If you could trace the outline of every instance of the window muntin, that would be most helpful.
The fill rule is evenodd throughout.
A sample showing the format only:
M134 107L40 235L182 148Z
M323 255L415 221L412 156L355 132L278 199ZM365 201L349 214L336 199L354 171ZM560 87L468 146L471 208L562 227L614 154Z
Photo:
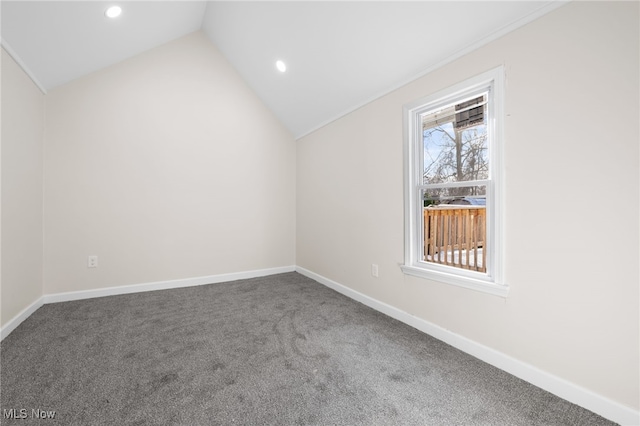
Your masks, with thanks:
M432 96L405 106L405 262L402 268L405 273L505 295L507 287L503 284L502 263L501 218L502 195L501 162L502 68L478 76Z

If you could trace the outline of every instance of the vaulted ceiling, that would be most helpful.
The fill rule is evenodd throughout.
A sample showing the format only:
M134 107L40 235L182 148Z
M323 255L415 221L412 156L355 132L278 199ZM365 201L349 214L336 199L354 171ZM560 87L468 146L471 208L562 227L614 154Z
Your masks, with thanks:
M203 1L3 1L1 5L1 29L3 46L42 89L46 91L192 32L202 29L263 101L297 138L430 71L563 5L567 1L388 1L336 1L332 2L292 1L281 2ZM103 12L112 4L119 4L123 11L118 18L108 19ZM287 71L282 73L275 69L276 59L286 62Z

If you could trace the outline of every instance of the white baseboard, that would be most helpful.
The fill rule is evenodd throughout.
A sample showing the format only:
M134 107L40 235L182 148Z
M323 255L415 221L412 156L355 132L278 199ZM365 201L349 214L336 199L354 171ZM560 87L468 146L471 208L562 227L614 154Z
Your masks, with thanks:
M419 330L496 367L566 400L589 410L621 425L640 425L640 412L616 402L547 372L462 336L382 302L363 294L327 278L301 267L297 266L296 271L342 294Z
M131 285L104 288L89 290L51 294L43 296L44 304L86 299L108 296L169 289L195 286L211 284L259 277L295 271L295 266L287 266L273 268L215 275L182 279L163 281Z
M10 320L0 329L0 342L6 337L16 328L31 315L45 303L42 296L35 301L20 312L20 313Z

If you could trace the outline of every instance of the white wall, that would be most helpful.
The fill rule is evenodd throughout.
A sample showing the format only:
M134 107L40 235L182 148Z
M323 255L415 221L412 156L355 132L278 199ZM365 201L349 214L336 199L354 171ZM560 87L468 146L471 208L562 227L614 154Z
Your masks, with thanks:
M2 73L1 84L2 88L1 171L1 265L0 292L1 306L0 325L2 326L36 301L42 296L42 282L43 260L42 252L43 236L43 175L42 168L43 154L44 96L11 57L2 48Z
M84 290L295 265L295 140L256 97L201 31L185 37L53 90L46 97L44 288L45 294ZM87 269L87 255L98 255L99 268Z
M639 406L639 168L639 39L637 2L573 2L379 99L300 140L297 153L297 265L514 358L637 411ZM403 260L403 173L402 106L502 64L506 70L505 163L506 167L506 279L512 290L506 299L466 289L404 275L398 266ZM380 278L371 277L371 263L380 264Z

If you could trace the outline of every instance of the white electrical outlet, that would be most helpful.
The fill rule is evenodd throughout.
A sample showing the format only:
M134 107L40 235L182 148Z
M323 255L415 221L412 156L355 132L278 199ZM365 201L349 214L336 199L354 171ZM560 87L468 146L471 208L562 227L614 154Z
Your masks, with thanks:
M371 273L373 277L377 277L379 276L379 272L378 265L376 264L372 264L371 267Z
M98 256L92 255L93 256L88 256L87 267L90 268L96 268L98 265Z

